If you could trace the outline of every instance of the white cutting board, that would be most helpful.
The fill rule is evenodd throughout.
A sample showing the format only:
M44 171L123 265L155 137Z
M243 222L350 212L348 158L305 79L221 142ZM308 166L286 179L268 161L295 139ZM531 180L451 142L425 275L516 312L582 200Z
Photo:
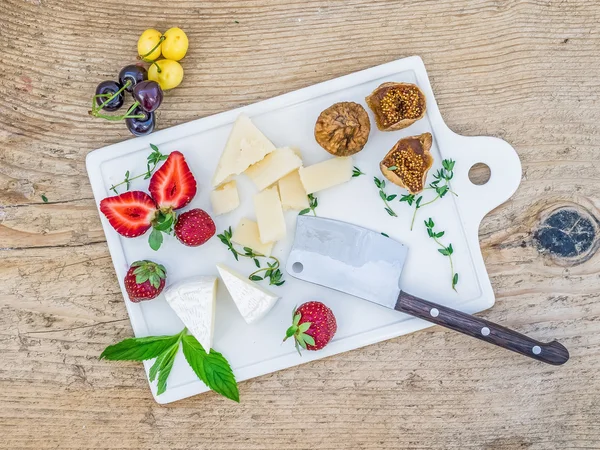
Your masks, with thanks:
M409 246L410 250L400 284L405 292L472 313L492 307L494 296L479 247L478 228L484 215L508 199L518 187L521 176L521 165L515 150L504 141L490 137L465 137L457 135L446 126L438 109L423 62L419 57L409 57L302 89L251 105L194 121L100 149L88 154L86 164L96 203L111 194L108 187L122 180L126 169L137 175L144 171L150 143L157 144L163 154L178 150L184 154L198 183L198 193L186 209L201 208L211 213L209 198L211 179L233 123L240 113L244 112L277 147L294 146L301 149L306 166L331 157L314 140L314 124L321 111L336 102L353 101L362 104L369 113L372 127L368 143L355 158L355 165L367 174L338 187L317 194L319 216L342 220L383 232ZM280 287L268 287L282 297L266 318L254 325L246 325L224 287L220 282L217 304L214 348L227 358L240 381L419 330L431 324L338 292L297 280L285 274L286 283ZM446 158L457 160L452 187L460 197L450 195L419 211L413 232L409 230L412 209L396 200L390 203L400 217L394 218L386 214L372 176L382 177L378 162L399 139L429 131L433 136L432 154L435 161L428 180ZM201 247L191 248L183 246L173 237L166 237L161 249L155 253L147 244L147 235L133 239L122 238L112 228L104 216L100 215L119 282L124 295L123 279L130 264L138 259L152 259L165 265L168 271L167 284L195 275L217 275L215 263L223 263L243 273L250 273L254 267L251 261L237 262L216 237ZM386 81L417 83L427 98L427 116L408 128L395 132L382 132L376 129L374 117L363 99L375 88ZM294 307L310 300L319 300L331 307L337 317L338 331L333 340L324 350L297 354L291 341L281 344ZM136 337L178 333L184 327L162 296L152 301L133 303L123 296ZM170 375L166 392L156 397L156 383L150 384L157 403L167 403L207 391L206 386L196 378L180 352ZM247 178L240 176L238 182L242 206L231 213L215 218L218 234L229 226L235 227L241 217L254 218L252 196L256 190ZM432 216L437 229L447 231L442 241L453 244L455 269L460 275L457 294L451 290L449 263L427 235L422 221ZM297 212L286 212L289 236L275 246L274 253L284 265L292 243ZM468 178L468 170L479 161L491 167L490 181L482 186L473 185ZM148 180L135 180L130 189L147 191ZM387 194L406 192L388 182ZM147 361L144 365L147 373L151 364Z

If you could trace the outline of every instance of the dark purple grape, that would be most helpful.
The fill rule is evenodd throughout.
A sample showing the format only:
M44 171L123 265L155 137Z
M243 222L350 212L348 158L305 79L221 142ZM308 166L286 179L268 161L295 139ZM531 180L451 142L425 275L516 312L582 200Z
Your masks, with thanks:
M121 89L123 87L118 82L112 81L103 81L97 86L96 91L96 95L101 94L113 94ZM103 109L107 111L115 111L119 109L123 105L124 101L123 92L114 97L111 101L104 105ZM96 102L98 106L102 105L109 97L96 97Z
M135 86L133 92L133 96L136 101L140 103L141 108L149 112L155 111L161 104L163 97L163 92L159 84L154 81L142 81Z
M136 136L141 136L149 134L154 130L156 120L155 119L155 112L149 112L145 111L138 105L130 115L143 115L143 118L126 118L126 125L130 132Z
M119 76L119 82L124 86L129 80L130 82L129 86L125 89L129 92L132 92L136 84L143 81L147 79L147 71L144 67L133 64L126 66L120 71Z

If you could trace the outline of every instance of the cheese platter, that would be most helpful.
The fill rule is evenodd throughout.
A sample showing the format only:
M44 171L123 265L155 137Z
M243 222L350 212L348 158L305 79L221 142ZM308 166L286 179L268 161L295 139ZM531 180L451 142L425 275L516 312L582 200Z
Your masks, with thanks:
M347 222L374 231L411 247L398 282L412 293L466 313L479 312L494 305L494 296L479 247L478 226L484 215L508 199L518 187L521 177L520 161L514 149L504 141L490 137L466 137L455 134L444 123L421 58L408 57L263 101L99 149L88 154L86 165L110 252L136 337L174 335L186 326L204 347L210 346L227 358L237 382L416 331L432 324L341 292L305 282L284 271L294 240L294 232L299 214ZM117 230L107 210L105 200L125 193L110 189L121 181L124 171L145 167L151 147L188 165L195 181L182 206L177 205L177 217L164 213L159 226L166 230L174 226L175 235L155 230L133 238ZM334 312L336 324L333 339L320 351L304 351L300 357L292 344L282 343L296 307L309 301L322 302ZM173 354L167 388L158 393L160 380L149 383L157 403L168 403L209 390L206 384L199 380L179 348ZM141 260L154 260L169 273L165 288L153 300L133 301L125 280L131 265ZM389 96L378 95L383 85L413 105L414 119L387 123L381 114ZM128 183L128 192L150 193L152 202L173 207L175 200L164 193L165 180L154 181L157 170L149 181L139 178ZM418 177L405 175L400 165L403 149L419 146L425 168ZM478 162L490 167L491 177L486 185L476 186L468 180L469 169ZM360 131L337 139L332 117ZM185 300L188 279L195 280L197 296ZM251 257L239 257L231 248L252 249ZM154 379L152 360L143 361L149 379ZM414 93L388 84L418 86ZM202 223L203 231L191 234L192 225ZM213 218L209 222L198 210ZM441 249L435 245L445 239Z

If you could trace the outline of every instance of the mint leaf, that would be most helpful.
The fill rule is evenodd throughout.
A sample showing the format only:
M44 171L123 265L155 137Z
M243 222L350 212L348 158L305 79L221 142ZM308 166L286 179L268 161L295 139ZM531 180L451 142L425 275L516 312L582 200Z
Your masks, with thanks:
M44 203L48 203L48 199L45 194L41 194L41 199L42 199Z
M180 339L178 334L173 336L154 336L138 338L132 338L126 339L116 344L108 346L102 353L99 358L101 359L114 360L142 361L159 357L163 352L176 343Z
M167 387L167 381L174 363L175 357L177 353L179 346L177 341L177 345L175 345L165 353L161 360L158 376L157 395L159 395L165 392ZM178 340L180 335L177 335Z
M167 352L163 353L157 357L154 363L151 367L149 373L149 377L151 383L155 380L159 370L162 364L162 361L166 353Z
M148 241L151 248L156 251L159 249L162 244L163 240L162 232L156 229L153 229L149 237L149 241Z
M192 369L201 380L212 390L230 399L239 403L239 393L235 377L227 360L219 353L211 349L208 355L202 346L193 335L185 335L182 340L184 356Z

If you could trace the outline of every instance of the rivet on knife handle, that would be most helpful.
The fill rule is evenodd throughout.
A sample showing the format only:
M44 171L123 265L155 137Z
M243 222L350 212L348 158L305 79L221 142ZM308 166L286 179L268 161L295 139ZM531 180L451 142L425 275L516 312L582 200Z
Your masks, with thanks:
M527 336L492 322L437 304L419 298L401 291L396 304L395 310L414 316L507 349L546 363L554 365L564 364L569 358L569 351L557 341L546 343L539 342Z

